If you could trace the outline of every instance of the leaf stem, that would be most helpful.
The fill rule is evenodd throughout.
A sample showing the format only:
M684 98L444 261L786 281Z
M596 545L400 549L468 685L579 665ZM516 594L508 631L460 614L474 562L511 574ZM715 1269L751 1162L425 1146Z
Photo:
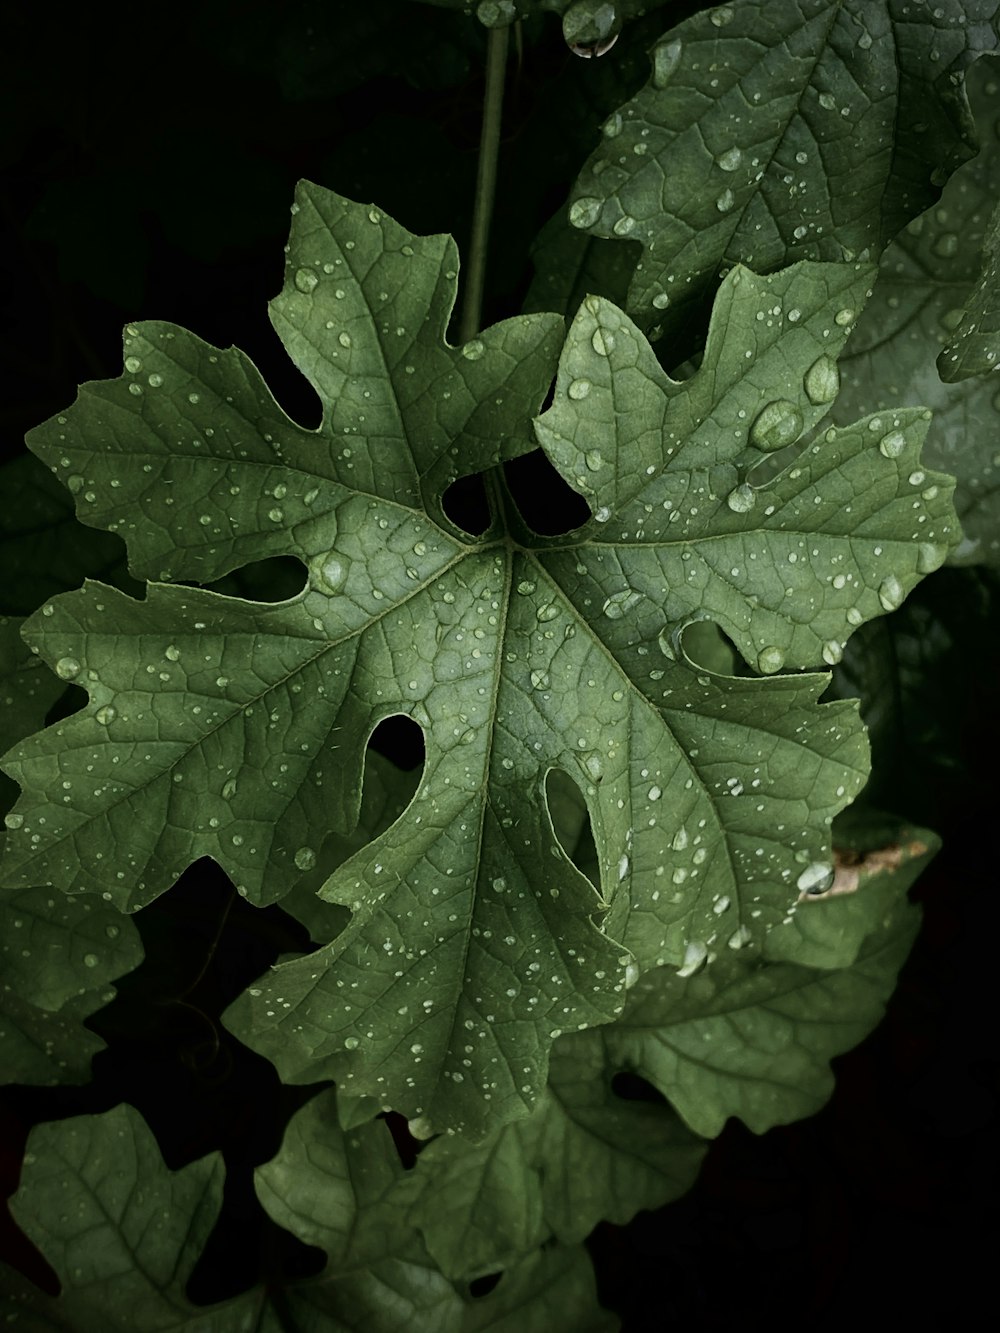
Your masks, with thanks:
M508 41L508 28L489 29L487 41L486 76L482 127L480 141L476 189L470 246L468 272L464 291L459 330L460 341L464 343L473 338L480 328L489 233L495 195Z

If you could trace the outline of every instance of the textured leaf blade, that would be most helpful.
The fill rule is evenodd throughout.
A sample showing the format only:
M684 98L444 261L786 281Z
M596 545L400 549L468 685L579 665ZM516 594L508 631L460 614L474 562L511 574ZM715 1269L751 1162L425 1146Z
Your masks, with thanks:
M409 1213L440 1267L453 1277L472 1277L501 1268L553 1236L565 1245L583 1240L601 1219L624 1225L641 1209L658 1207L682 1194L694 1183L706 1145L687 1131L668 1107L618 1098L610 1088L613 1067L607 1063L601 1034L575 1034L562 1038L553 1049L548 1090L530 1117L507 1126L475 1147L456 1139L438 1138L424 1149L407 1183L418 1195Z
M967 300L965 310L950 342L939 355L937 364L942 380L949 383L993 372L1000 361L1000 250L1000 212L995 210L983 241L982 268L975 285Z
M800 258L838 260L878 254L900 227L934 199L939 172L952 170L975 150L975 139L960 92L961 72L975 55L996 48L996 5L993 0L972 4L955 0L917 14L899 0L811 0L807 3L740 0L693 16L665 35L651 53L652 74L647 86L608 122L605 141L592 155L575 184L570 220L593 235L641 240L645 253L630 288L629 312L677 327L722 266L742 262L764 271Z
M412 236L381 213L306 185L298 191L284 291L271 308L277 329L324 403L321 427L309 433L283 419L249 362L166 325L139 325L127 334L125 375L84 389L73 409L35 433L31 444L57 468L75 458L92 521L120 530L137 571L206 580L284 550L304 563L309 580L299 595L269 605L155 582L141 603L97 583L57 599L24 628L32 647L91 696L83 711L15 747L5 762L23 786L3 865L8 883L107 893L129 911L153 899L199 856L213 856L254 903L275 902L316 869L328 834L349 839L357 823L366 740L381 718L403 712L422 728L427 757L417 790L401 815L336 869L320 892L351 919L320 952L280 964L230 1010L232 1028L295 1082L335 1076L346 1093L473 1136L528 1113L545 1085L549 1046L563 1033L612 1021L624 1004L625 972L760 941L794 904L796 882L829 858L828 821L858 792L867 768L865 743L850 705L816 706L824 677L736 678L698 674L683 650L684 625L708 615L760 672L834 661L852 626L897 604L953 538L946 478L918 516L903 477L915 462L923 423L916 413L892 419L889 444L866 422L807 446L797 464L757 488L747 470L768 451L820 423L837 391L836 353L865 295L867 270L807 264L763 280L739 269L724 282L703 367L683 385L666 379L637 327L608 302L584 303L562 353L555 403L536 426L553 462L592 502L594 521L562 538L538 538L492 481L493 522L477 543L447 520L440 497L451 480L528 448L528 424L551 378L559 321L539 316L507 321L458 350L443 339L456 283L452 242ZM559 768L586 795L601 871L597 893L556 839L546 793L550 770ZM119 844L130 852L109 883L101 868Z
M40 1125L31 1130L21 1186L10 1203L16 1219L59 1273L63 1291L59 1299L37 1299L39 1328L71 1327L83 1333L103 1329L238 1329L239 1321L211 1323L211 1318L187 1303L183 1287L207 1238L221 1204L223 1167L217 1154L172 1173L166 1170L151 1132L133 1107L121 1106L105 1114ZM52 1316L46 1325L43 1311Z
M899 894L905 883L895 880L896 900L865 940L854 963L848 968L821 971L786 963L753 964L735 958L721 959L690 979L655 970L639 980L622 1021L607 1030L608 1049L660 1089L691 1128L704 1135L719 1134L728 1116L739 1116L755 1133L811 1114L821 1107L834 1089L829 1059L855 1046L877 1023L918 930L920 913Z
M957 477L956 506L966 539L952 557L955 561L997 563L1000 553L1000 454L995 443L1000 409L996 383L986 376L943 383L934 366L950 364L942 349L962 325L964 306L973 289L996 195L997 176L1000 171L1000 142L995 128L999 102L994 60L984 60L972 68L966 82L982 140L980 154L960 168L945 186L938 204L913 221L883 254L873 296L862 315L843 363L843 388L835 409L838 421L888 406L896 410L917 402L933 410L933 419L924 452L925 462ZM915 497L934 487L937 479L918 468L912 474Z

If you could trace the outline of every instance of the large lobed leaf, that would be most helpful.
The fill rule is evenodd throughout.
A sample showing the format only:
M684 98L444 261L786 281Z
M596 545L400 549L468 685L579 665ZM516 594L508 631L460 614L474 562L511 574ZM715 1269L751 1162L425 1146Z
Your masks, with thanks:
M997 0L944 0L933 8L900 0L737 0L694 15L664 35L651 52L652 71L648 84L605 123L604 140L585 165L575 185L569 221L593 235L642 241L643 254L632 279L627 309L645 322L677 330L723 267L740 262L765 271L800 258L834 260L875 257L906 222L932 202L943 179L975 150L975 138L962 91L963 70L976 55L997 48Z
M544 1088L549 1046L560 1034L613 1020L638 972L759 944L796 910L796 892L830 873L829 823L863 785L868 751L852 705L817 703L828 677L775 672L836 662L853 627L896 607L957 537L947 477L916 493L912 482L927 414L898 411L808 439L837 395L836 356L865 298L869 269L804 263L766 279L737 268L721 288L701 369L683 384L667 379L635 324L606 301L584 303L562 348L554 403L536 425L551 462L591 504L592 521L558 538L526 529L496 473L489 478L493 521L479 539L454 527L441 503L449 482L529 449L529 424L553 373L560 321L545 315L506 320L458 350L444 340L458 263L450 239L414 237L379 212L306 184L298 192L285 289L271 309L276 329L323 402L322 424L310 432L287 420L241 352L219 352L172 325L130 326L122 378L84 386L74 407L32 434L31 446L59 472L82 478L75 494L80 515L125 537L133 573L154 579L143 602L95 582L50 602L26 624L29 645L90 695L83 711L15 747L5 765L25 789L12 816L3 871L10 886L50 882L69 892L100 892L130 911L153 899L201 854L214 857L254 903L274 902L315 869L329 833L348 838L357 820L366 740L380 718L403 712L423 728L427 762L405 813L335 870L320 892L352 916L319 952L281 964L232 1009L230 1025L293 1082L336 1076L351 1097L373 1097L430 1126L477 1135L528 1112ZM301 594L267 605L167 582L211 579L278 553L298 556L309 576ZM546 778L561 769L585 794L598 857L599 892L570 861L553 830ZM720 625L758 676L701 673L685 654L684 627L706 616ZM795 466L758 482L754 462L802 438Z

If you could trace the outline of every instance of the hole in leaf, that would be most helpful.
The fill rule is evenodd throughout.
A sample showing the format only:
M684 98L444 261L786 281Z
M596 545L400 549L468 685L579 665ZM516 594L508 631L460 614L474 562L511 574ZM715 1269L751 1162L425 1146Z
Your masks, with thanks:
M745 480L752 487L757 489L767 485L785 471L805 449L812 435L808 433L789 445L770 453L763 454L758 461L754 462L746 474ZM764 497L758 495L757 504L766 503Z
M637 1074L631 1071L620 1071L614 1075L611 1081L611 1089L615 1096L627 1101L638 1101L662 1105L666 1103L666 1098L649 1082Z
M709 619L696 619L684 626L681 632L682 648L694 665L719 675L734 676L746 671L742 658L732 641L715 622Z
M306 585L307 573L305 566L299 559L288 556L275 556L240 567L212 583L203 586L212 591L229 596L265 603L275 603L288 600L299 595Z
M474 473L457 479L448 486L442 497L442 508L449 519L465 532L475 536L482 535L490 526L492 519L491 510L482 474Z
M524 521L539 535L559 535L577 528L590 519L591 511L583 497L571 488L540 448L539 449L518 458L506 461L503 465L508 488Z
M480 1299L491 1293L497 1286L503 1276L503 1272L499 1271L481 1276L470 1281L468 1287L469 1295L474 1299Z
M425 759L424 731L412 718L401 714L395 714L380 721L373 731L368 742L368 748L388 759L400 769L409 772L422 767Z
M574 781L563 770L551 769L546 776L545 783L546 802L555 835L560 845L573 864L599 889L600 876L589 811L585 799Z

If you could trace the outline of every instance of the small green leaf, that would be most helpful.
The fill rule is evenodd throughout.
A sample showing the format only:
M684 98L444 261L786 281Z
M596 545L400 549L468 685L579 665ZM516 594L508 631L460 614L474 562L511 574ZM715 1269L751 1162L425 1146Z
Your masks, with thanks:
M835 1082L828 1061L859 1043L878 1022L919 927L919 911L904 900L906 881L889 876L895 897L863 944L850 967L821 971L788 963L754 963L722 955L693 977L656 970L639 979L622 1020L606 1031L611 1057L626 1062L661 1091L695 1132L710 1136L718 1134L729 1116L738 1116L757 1134L816 1112L830 1096ZM825 905L806 904L797 910L825 911Z
M34 1308L32 1329L73 1329L75 1333L133 1333L138 1330L183 1329L187 1333L234 1333L243 1326L234 1319L211 1323L211 1315L187 1303L183 1290L221 1206L223 1167L218 1153L173 1172L166 1171L153 1136L136 1110L124 1105L106 1113L36 1126L30 1133L20 1187L10 1202L16 1220L58 1272L62 1288L60 1298L29 1297L30 1285L21 1281L21 1299ZM18 1297L12 1293L5 1296L9 1312L18 1310Z
M380 1120L344 1131L338 1123L335 1092L331 1090L312 1099L291 1118L277 1156L255 1170L256 1195L272 1219L308 1244L321 1247L329 1257L328 1273L334 1276L370 1266L387 1257L407 1257L426 1263L426 1254L394 1199L405 1176L386 1124Z

